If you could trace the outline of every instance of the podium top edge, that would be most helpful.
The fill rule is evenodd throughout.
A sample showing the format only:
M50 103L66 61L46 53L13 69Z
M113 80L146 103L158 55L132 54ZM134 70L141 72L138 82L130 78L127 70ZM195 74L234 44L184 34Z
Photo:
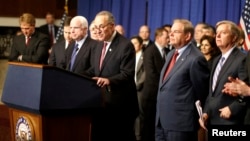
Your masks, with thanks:
M19 62L8 62L9 65L25 66L28 67L41 68L51 68L52 66L40 64L31 63Z

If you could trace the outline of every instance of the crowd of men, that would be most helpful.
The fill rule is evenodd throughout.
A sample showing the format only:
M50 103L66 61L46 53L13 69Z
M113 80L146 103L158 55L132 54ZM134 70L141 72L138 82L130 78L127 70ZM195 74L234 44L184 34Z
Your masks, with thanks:
M137 35L130 38L125 37L122 25L116 25L113 14L108 11L100 11L90 24L84 16L67 17L65 21L63 39L56 42L54 37L59 27L49 25L53 23L50 12L47 16L49 23L38 30L35 29L35 17L29 13L25 13L21 16L19 21L22 34L14 38L9 60L23 62L50 65L92 78L103 91L105 106L94 115L92 123L92 141L106 140L111 141L196 141L206 140L198 130L205 130L214 125L244 125L250 123L249 100L250 91L249 82L250 73L249 62L250 53L242 49L242 39L244 42L244 35L238 26L231 21L224 20L217 23L215 27L205 23L199 23L194 27L190 21L185 19L175 19L171 25L163 25L155 30L153 40L150 39L151 29L146 25L141 26ZM204 112L199 117L195 104L196 100L200 102Z

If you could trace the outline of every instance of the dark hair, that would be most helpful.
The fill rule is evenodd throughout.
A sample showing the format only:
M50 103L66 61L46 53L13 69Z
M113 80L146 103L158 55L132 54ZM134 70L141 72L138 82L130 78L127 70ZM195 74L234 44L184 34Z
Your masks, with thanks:
M130 40L135 39L137 39L139 42L141 46L143 44L143 40L140 36L136 35L134 37L133 35L130 39Z
M68 16L69 17L66 17L64 22L64 26L70 26L70 24L72 17Z
M171 29L172 25L170 24L165 24L161 27L165 28L166 27L170 27Z
M219 54L220 52L219 48L217 47L215 37L210 36L206 35L203 35L200 40L200 42L201 44L203 40L207 40L211 46L212 49L213 47L213 50L211 52L211 56L214 56Z

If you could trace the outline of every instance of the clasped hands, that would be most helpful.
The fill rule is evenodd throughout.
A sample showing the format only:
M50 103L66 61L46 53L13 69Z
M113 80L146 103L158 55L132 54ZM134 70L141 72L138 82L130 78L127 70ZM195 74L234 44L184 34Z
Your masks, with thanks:
M250 94L250 87L243 81L237 78L236 79L232 77L228 77L228 80L231 82L227 82L224 86L224 89L221 91L225 94L227 94L233 96L249 96Z

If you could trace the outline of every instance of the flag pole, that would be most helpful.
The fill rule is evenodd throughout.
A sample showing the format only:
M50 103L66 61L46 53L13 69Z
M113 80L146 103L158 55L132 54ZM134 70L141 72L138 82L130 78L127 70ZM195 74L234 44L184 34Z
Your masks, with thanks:
M64 9L66 14L68 15L68 0L65 0L65 4Z
M62 17L61 20L60 24L56 37L56 41L58 41L60 36L63 35L63 28L64 22L69 12L68 9L68 0L65 0L64 12Z

